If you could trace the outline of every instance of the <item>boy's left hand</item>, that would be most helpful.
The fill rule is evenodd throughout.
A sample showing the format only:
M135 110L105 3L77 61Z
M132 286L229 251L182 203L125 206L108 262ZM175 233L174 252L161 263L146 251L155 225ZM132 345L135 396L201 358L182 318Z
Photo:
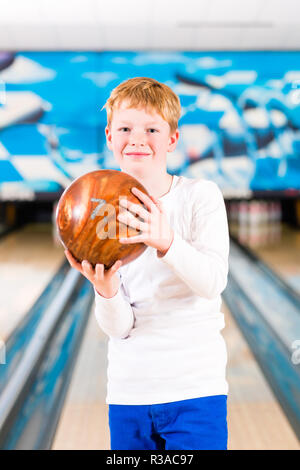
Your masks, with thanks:
M120 243L127 244L132 244L141 242L158 250L158 256L164 256L172 244L174 233L169 224L166 214L160 201L151 196L150 197L136 188L132 188L132 193L146 206L147 210L139 204L135 204L125 199L120 199L120 206L125 209L117 217L119 221L133 228L142 232L140 235L119 239ZM144 220L142 222L132 214L136 214Z

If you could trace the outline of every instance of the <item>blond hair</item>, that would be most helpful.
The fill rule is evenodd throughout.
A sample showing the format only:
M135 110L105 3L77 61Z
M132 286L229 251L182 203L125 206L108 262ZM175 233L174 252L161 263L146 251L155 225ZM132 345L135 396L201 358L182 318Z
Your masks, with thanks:
M107 114L107 121L108 127L110 127L114 110L120 106L121 102L125 100L129 102L128 107L131 108L139 108L143 107L147 110L154 111L161 115L164 120L168 122L171 133L175 132L178 127L178 122L181 113L181 109L179 97L172 91L170 87L151 78L145 77L134 77L136 78L129 79L121 83L115 88L111 92L110 96L102 108L106 108Z

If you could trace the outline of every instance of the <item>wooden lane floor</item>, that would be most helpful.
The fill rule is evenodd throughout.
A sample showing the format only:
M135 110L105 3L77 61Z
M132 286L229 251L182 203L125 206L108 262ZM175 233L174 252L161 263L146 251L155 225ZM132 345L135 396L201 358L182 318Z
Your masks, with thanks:
M228 445L230 450L265 450L282 449L289 450L300 449L299 442L271 390L228 309L224 303L222 310L225 314L226 326L223 332L228 351L227 377L229 382L228 415L229 440ZM52 449L57 450L89 449L104 450L110 449L108 421L108 407L105 403L106 388L107 346L107 337L102 333L97 324L92 310L86 332L62 413L53 444Z
M63 261L64 255L62 247L53 242L51 223L39 223L37 224L29 224L17 231L11 233L0 240L0 294L1 298L0 311L0 337L4 342L18 323L28 311L47 285L58 269Z
M54 450L75 450L79 449L84 450L106 450L110 449L108 422L108 407L105 403L107 375L106 373L107 365L107 337L98 326L95 318L93 305L88 323L72 378L71 384L69 388L59 423L52 448Z
M221 310L225 313L226 325L223 333L226 342L228 354L227 378L229 383L228 406L229 449L234 450L300 450L300 444L284 413L277 401L242 334L239 329L233 317L224 302Z

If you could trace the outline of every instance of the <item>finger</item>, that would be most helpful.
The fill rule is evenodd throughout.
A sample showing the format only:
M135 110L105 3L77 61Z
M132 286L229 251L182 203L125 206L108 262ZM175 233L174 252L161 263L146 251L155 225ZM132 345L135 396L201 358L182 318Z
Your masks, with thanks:
M152 196L150 196L152 200L156 206L159 210L161 212L163 212L163 209L161 201L160 201Z
M93 278L95 273L94 274L94 269L90 263L86 260L83 260L81 264L84 275L90 279L92 279Z
M137 229L141 231L146 232L148 228L148 224L139 220L135 217L128 211L127 211L123 213L122 213L117 216L117 219L124 224L129 226L130 227Z
M146 208L139 204L135 204L131 202L126 199L122 199L121 201L120 199L120 205L122 209L121 211L120 209L120 213L124 213L123 207L124 208L128 209L131 213L135 214L142 218L147 223L150 219L150 214L148 210Z
M138 235L140 236L124 237L119 239L120 243L125 244L141 243L145 243L147 239L146 238L144 235Z
M103 280L104 276L104 264L97 263L95 267L95 276L97 281Z
M156 209L156 205L153 202L150 197L138 189L134 187L131 190L133 194L137 197L145 204L147 208L151 210L151 211Z
M122 260L117 260L111 267L107 272L107 275L110 276L111 276L116 273L121 266L122 264Z
M82 272L81 262L80 264L73 256L69 250L65 250L64 252L67 259L68 259L70 266Z

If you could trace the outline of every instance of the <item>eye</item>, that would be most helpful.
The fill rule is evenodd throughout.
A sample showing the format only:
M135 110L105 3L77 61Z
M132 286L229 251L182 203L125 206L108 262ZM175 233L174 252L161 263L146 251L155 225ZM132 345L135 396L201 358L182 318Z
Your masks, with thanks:
M119 130L123 131L125 128L126 131L130 129L128 127L124 127L120 129Z
M149 131L154 131L149 133L152 133L159 132L155 129L154 128L150 128Z

